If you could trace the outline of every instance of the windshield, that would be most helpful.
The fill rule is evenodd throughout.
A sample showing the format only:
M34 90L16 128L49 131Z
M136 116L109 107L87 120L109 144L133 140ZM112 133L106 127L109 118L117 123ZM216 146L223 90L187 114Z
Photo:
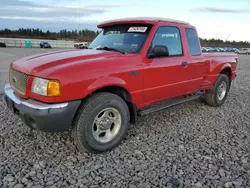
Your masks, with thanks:
M138 53L142 47L146 39L151 28L151 25L133 25L129 24L131 25L120 25L105 27L101 32L92 42L89 46L89 48L102 49L105 47L107 47L111 49L115 49L118 51L125 53Z

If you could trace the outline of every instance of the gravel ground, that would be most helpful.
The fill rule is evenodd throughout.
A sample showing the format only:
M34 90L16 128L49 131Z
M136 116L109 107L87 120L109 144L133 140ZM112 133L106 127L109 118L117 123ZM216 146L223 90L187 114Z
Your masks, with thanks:
M238 70L238 77L233 83L230 93L226 102L222 107L218 108L209 107L200 101L194 101L139 118L137 126L132 126L126 138L120 146L108 153L97 155L81 154L75 149L69 132L55 134L30 131L19 119L7 110L4 103L0 101L0 187L13 187L17 188L28 187L93 187L137 187L141 188L156 187L250 187L250 105L250 99L249 95L250 89L250 56L240 56L240 64Z

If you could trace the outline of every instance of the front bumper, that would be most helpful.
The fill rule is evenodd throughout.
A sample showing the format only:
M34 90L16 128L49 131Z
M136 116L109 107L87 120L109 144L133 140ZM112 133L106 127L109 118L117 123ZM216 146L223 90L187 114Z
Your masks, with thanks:
M26 125L33 129L36 129L45 132L58 132L67 131L71 127L74 117L81 102L80 100L67 102L63 103L51 104L44 103L30 99L25 100L17 96L9 84L6 84L4 90L5 95L4 96L7 105L9 109L13 111L15 114L19 115Z

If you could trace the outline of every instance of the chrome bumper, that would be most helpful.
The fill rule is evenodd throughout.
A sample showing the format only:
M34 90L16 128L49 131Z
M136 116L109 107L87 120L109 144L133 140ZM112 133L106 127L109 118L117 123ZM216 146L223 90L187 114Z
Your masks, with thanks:
M53 104L48 104L40 102L30 99L25 100L16 95L10 85L6 83L4 90L5 95L4 96L7 106L13 113L19 115L25 124L29 126L30 128L40 130L46 132L60 132L69 130L72 125L73 120L80 104L81 104L81 100L69 101L69 102Z
M42 110L59 109L66 108L68 105L68 103L49 104L48 104L36 101L31 99L27 99L27 100L21 98L14 94L14 92L10 85L11 84L5 84L4 91L5 95L9 97L15 104L19 105L23 105L30 108L37 110Z

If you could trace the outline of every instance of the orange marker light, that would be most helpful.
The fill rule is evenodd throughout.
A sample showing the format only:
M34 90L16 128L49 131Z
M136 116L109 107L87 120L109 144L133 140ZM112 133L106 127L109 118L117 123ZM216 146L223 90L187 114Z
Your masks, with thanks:
M49 81L47 87L47 96L53 97L58 96L62 95L61 94L60 86L59 82L55 81Z

